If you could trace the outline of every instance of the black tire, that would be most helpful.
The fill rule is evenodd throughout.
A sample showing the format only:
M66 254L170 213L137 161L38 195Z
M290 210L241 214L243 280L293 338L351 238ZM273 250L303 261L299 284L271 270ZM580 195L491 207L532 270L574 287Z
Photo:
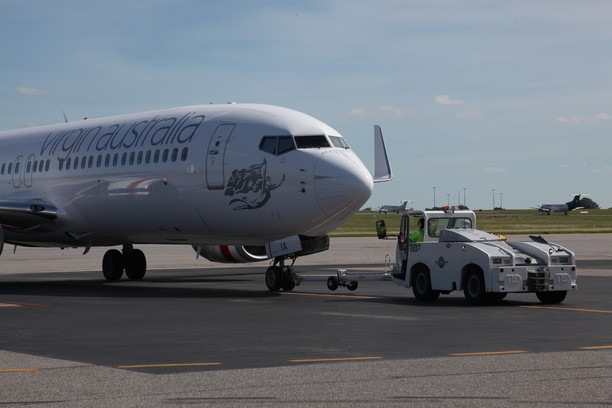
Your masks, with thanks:
M467 302L472 305L480 305L485 303L488 299L483 273L479 268L472 268L467 272L463 286L464 295Z
M358 281L352 281L347 285L347 289L351 291L353 291L357 289L358 287Z
M337 278L333 276L330 276L327 280L327 286L330 291L334 291L337 290L339 285L338 282Z
M144 254L141 250L137 249L133 249L127 253L124 257L125 267L125 272L127 277L131 280L141 280L145 276L147 267L146 258Z
M276 266L272 266L267 269L265 279L267 287L271 291L277 291L281 289L282 281L282 269Z
M122 253L118 250L112 249L106 252L103 258L102 267L103 273L106 280L111 281L116 281L120 280L123 274L124 266L124 261Z
M496 300L502 300L507 296L508 292L493 292L495 293L490 293L490 295L491 299Z
M562 302L565 298L567 294L567 291L546 291L544 292L536 292L536 297L544 304L557 304Z
M430 273L428 269L424 267L420 267L415 271L413 280L412 285L413 293L415 297L418 301L434 301L438 299L440 292L438 291L432 290Z

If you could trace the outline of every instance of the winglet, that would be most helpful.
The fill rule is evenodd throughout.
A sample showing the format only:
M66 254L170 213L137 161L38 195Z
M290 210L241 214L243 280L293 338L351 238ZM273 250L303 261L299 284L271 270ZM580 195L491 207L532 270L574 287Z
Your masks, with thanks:
M375 160L375 171L373 179L374 183L391 181L393 177L392 171L380 126L376 125L374 127Z

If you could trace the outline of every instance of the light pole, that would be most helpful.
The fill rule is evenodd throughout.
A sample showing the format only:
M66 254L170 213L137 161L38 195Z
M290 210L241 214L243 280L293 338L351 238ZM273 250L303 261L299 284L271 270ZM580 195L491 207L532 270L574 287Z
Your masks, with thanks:
M436 188L434 185L433 190L433 207L435 210L436 206Z
M503 208L503 201L502 199L503 193L500 192L499 194L500 196L500 208L504 209Z
M493 210L495 210L495 190L494 188L492 189L493 195L492 193L493 201Z
M467 207L466 202L466 188L463 188L464 194L464 198L463 203L464 207Z

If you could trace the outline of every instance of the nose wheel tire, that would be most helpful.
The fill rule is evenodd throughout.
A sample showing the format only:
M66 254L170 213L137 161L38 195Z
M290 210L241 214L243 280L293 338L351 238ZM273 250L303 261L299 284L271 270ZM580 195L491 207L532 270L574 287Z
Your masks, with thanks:
M125 268L125 272L127 277L131 280L141 280L145 276L146 272L146 258L144 254L140 249L134 249L124 254Z
M105 253L102 264L103 274L107 281L117 281L122 278L124 267L124 259L122 254L119 250L111 249Z
M270 266L266 272L265 280L267 287L270 291L277 291L281 289L282 281L282 269L277 266Z

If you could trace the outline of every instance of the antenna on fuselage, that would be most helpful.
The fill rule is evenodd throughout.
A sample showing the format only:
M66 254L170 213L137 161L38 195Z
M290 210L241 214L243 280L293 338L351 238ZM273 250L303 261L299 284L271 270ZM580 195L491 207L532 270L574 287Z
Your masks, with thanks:
M66 114L65 111L62 111L63 113L65 123L68 123L69 122Z

